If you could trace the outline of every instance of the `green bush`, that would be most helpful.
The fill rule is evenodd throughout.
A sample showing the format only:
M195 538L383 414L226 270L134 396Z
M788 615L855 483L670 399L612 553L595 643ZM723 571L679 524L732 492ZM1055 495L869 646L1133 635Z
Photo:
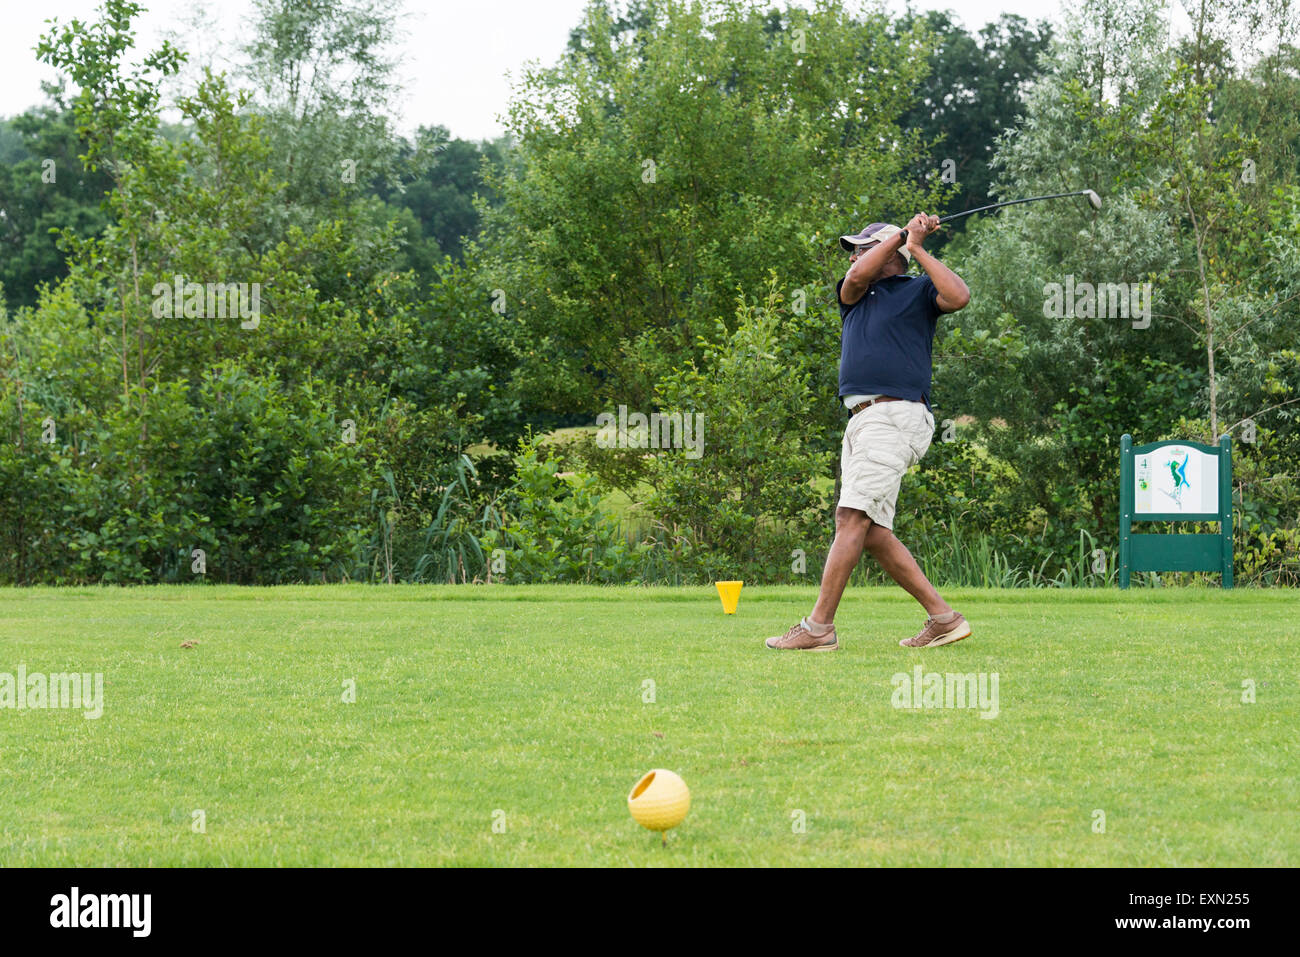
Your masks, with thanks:
M63 448L41 443L43 408L27 396L23 384L4 376L0 368L0 491L0 584L22 584L58 580L65 558L60 511L65 479L72 462Z
M662 380L656 391L661 408L686 415L703 414L703 444L698 458L689 457L682 449L660 450L652 461L652 483L658 488L648 504L666 538L689 542L698 572L708 577L756 577L766 580L788 580L792 575L791 553L798 548L811 555L829 536L829 503L814 481L831 473L832 455L817 451L807 435L809 411L818 401L796 359L783 350L781 298L773 278L760 305L740 301L734 333L719 320L716 341L704 344L703 367L690 362Z
M204 550L206 580L243 583L323 580L356 559L363 533L366 480L363 464L352 447L342 442L331 412L304 386L287 393L275 380L248 374L228 362L214 370L193 390L183 381L157 386L98 415L71 412L56 419L58 441L53 446L38 442L40 410L26 409L22 443L4 443L0 471L8 488L27 492L4 497L5 551L0 567L5 581L140 583L201 580L192 566L194 549ZM12 395L5 407L11 420L15 409Z
M504 572L493 572L489 579L512 583L575 582L626 583L633 580L644 545L627 543L616 519L603 512L594 475L560 472L559 460L539 445L539 438L523 440L515 457L515 479L500 499L498 525L482 537L482 548L491 562L494 551L498 561L504 559Z
M200 439L195 443L195 469L190 477L215 548L208 556L208 577L214 580L247 583L323 580L352 560L360 547L368 484L364 463L353 445L346 443L332 409L316 396L310 381L287 392L275 380L248 374L228 362L206 376L198 393Z

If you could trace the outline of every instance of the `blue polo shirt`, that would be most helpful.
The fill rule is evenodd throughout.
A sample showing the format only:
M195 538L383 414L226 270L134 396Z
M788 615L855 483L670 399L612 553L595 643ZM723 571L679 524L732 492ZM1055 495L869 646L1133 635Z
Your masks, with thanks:
M941 310L937 306L937 290L929 277L900 275L883 278L872 283L857 303L846 305L839 299L843 278L836 286L842 321L842 343L839 376L839 396L881 394L929 404L933 339Z

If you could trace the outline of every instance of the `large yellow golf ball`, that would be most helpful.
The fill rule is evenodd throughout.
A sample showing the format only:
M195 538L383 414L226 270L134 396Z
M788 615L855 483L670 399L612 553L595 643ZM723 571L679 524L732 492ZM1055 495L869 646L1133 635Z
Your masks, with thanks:
M682 778L672 771L661 769L656 769L648 772L637 782L628 797L629 810L636 821L649 830L665 831L678 825L686 816L690 807L690 792Z

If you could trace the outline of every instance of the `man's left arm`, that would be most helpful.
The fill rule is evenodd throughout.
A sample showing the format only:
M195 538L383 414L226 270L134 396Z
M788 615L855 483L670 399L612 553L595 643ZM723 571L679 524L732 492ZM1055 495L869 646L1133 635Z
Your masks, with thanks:
M936 305L943 313L953 313L963 308L970 302L970 291L964 281L952 270L923 248L922 244L923 238L939 229L938 217L919 214L907 226L908 235L906 247L914 260L922 267L933 283L937 292Z

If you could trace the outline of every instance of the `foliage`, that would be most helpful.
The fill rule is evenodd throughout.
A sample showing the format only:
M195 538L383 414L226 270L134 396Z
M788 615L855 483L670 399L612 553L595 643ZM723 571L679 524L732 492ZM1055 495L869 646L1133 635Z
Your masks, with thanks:
M1031 25L1021 17L1005 13L972 34L963 29L951 11L928 10L924 14L908 11L894 26L905 31L919 21L933 36L928 68L913 102L898 120L903 129L919 129L931 153L913 172L920 182L949 173L956 190L946 206L949 211L959 211L989 204L992 179L990 165L998 137L1018 124L1024 96L1040 74L1039 57L1047 51L1052 32L1047 20ZM934 237L933 244L938 249L949 234L962 231L970 220L960 218Z
M361 187L375 180L386 183L397 181L399 145L392 133L391 109L398 92L390 46L401 19L397 0L254 0L253 31L244 48L246 73L257 93L257 105L275 131L276 151L271 159L277 178L285 182L284 205L290 221L308 230L322 218L336 216L360 196ZM428 140L417 140L417 169L429 161Z
M107 222L100 203L111 182L103 170L85 171L78 156L88 147L77 135L75 119L60 87L46 85L52 103L0 123L0 128L11 129L16 139L14 156L0 160L0 285L10 306L36 306L40 286L66 276L64 257L57 244L56 234L64 230L82 237L98 236Z
M504 572L494 572L493 579L510 583L576 582L626 583L633 575L642 546L631 546L623 537L616 521L603 512L594 476L580 473L561 473L559 463L534 437L521 442L514 459L514 480L497 504L500 511L499 525L482 537L482 551L504 561Z
M496 581L491 549L501 548L512 581L800 581L815 578L827 548L844 412L837 398L839 233L934 207L1092 187L1105 199L1101 212L1078 200L971 219L941 250L974 292L970 307L940 320L932 402L941 433L902 489L897 530L938 583L1101 585L1113 576L1118 438L1235 439L1238 581L1295 585L1300 578L1300 126L1296 2L1187 4L1180 33L1160 0L1074 0L1057 33L1011 16L968 33L948 13L901 14L831 0L779 9L751 0L592 0L559 62L526 71L508 115L510 136L476 145L427 123L409 141L395 134L392 42L402 21L392 0L260 0L234 76L200 70L175 100L164 98L187 57L175 44L136 51L134 0L105 0L97 20L52 21L36 56L63 75L44 105L0 126L0 582L193 581L193 549L206 551L210 581ZM592 417L619 409L703 414L703 453L592 442ZM1149 288L1149 317L1052 313L1051 285L1088 282ZM262 292L256 321L165 303L176 282L243 283ZM935 174L955 149L957 185ZM562 425L568 438L519 441ZM854 580L881 577L866 561Z
M647 409L657 382L675 366L699 355L697 343L732 306L737 289L753 296L777 263L785 290L820 288L842 266L835 236L876 219L899 217L933 201L936 194L904 182L901 173L922 151L919 135L896 125L927 66L921 29L889 35L883 12L855 19L838 1L773 13L754 3L648 1L617 20L603 4L591 4L559 65L527 72L509 115L509 130L518 142L518 164L492 183L502 201L485 219L484 287L504 289L523 349L518 388L539 409L568 414L618 404Z
M155 387L148 402L122 401L97 416L78 411L55 420L54 441L42 441L38 407L26 403L17 444L4 443L0 468L26 496L6 497L9 536L0 563L0 580L24 583L35 580L124 582L209 580L231 582L319 580L359 548L363 479L360 459L335 437L333 419L307 387L287 396L277 383L227 364L215 369L192 392L185 381ZM205 552L205 570L192 567L194 548Z
M317 203L311 216L281 215L295 200L290 183L277 177L269 138L275 130L222 76L206 71L195 89L177 101L189 134L175 138L160 135L160 81L178 66L182 56L167 44L132 67L131 24L139 5L109 0L99 22L55 24L37 49L46 61L68 72L78 91L72 100L86 167L105 171L112 188L104 207L110 222L99 236L62 235L73 256L68 278L43 293L36 309L0 316L4 446L6 536L0 574L5 580L135 581L189 580L191 549L205 549L213 578L225 581L300 581L356 576L358 565L374 567L366 534L379 527L381 545L417 536L428 527L464 448L481 440L489 415L506 416L477 395L488 373L473 367L458 373L425 352L426 364L400 360L455 342L458 358L479 359L459 344L474 340L457 319L453 334L429 335L459 284L446 281L432 303L420 296L414 276L397 272L399 241L394 224L374 221L375 202ZM231 315L169 301L175 281L259 285L265 294L255 315ZM53 443L39 441L47 419L58 434ZM10 501L9 489L29 494Z
M781 343L782 299L774 275L761 302L740 301L733 331L719 320L713 341L701 343L702 363L688 362L665 378L656 391L659 409L703 420L698 456L689 449L661 449L653 457L652 480L658 490L647 506L665 526L691 529L693 540L719 574L739 578L742 572L779 577L790 568L793 548L809 550L826 535L822 530L827 504L812 480L829 472L831 455L813 449L807 437L807 409L815 402L807 378Z
M473 491L472 484L477 474L468 456L461 456L455 479L445 487L437 510L424 534L420 556L413 569L410 581L443 581L451 583L479 580L479 574L487 574L487 563L477 535L490 525L496 514L490 505L486 508L476 524L472 514Z
M1259 241L1258 186L1242 180L1244 149L1271 170L1283 170L1286 144L1252 139L1212 114L1216 89L1231 86L1239 104L1244 70L1235 70L1213 35L1237 18L1211 4L1199 45L1170 44L1162 5L1144 0L1086 0L1070 18L1029 98L1021 132L1001 142L995 161L1005 195L1031 195L1092 186L1105 197L1101 213L1063 203L1048 216L1004 216L978 222L950 246L950 261L975 292L970 308L947 320L936 360L936 418L972 418L970 434L1017 478L1003 490L979 493L983 512L1000 515L999 544L1015 564L1031 568L1050 555L1053 567L1082 530L1113 548L1118 436L1129 431L1140 441L1177 436L1180 418L1206 419L1211 437L1224 430L1222 410L1231 410L1228 427L1237 431L1250 416L1287 417L1293 385L1295 249L1291 189L1279 187L1266 203L1265 239ZM1102 314L1048 315L1048 283L1150 283L1150 320ZM1283 179L1295 179L1294 161Z
M377 196L409 217L406 251L407 263L420 277L435 273L438 261L447 256L461 263L465 246L479 234L481 221L480 204L491 209L500 203L496 191L484 180L486 171L499 178L510 146L507 139L477 143L451 137L445 127L419 127L413 143L401 142L398 153L398 182L392 183L377 179L373 185Z

